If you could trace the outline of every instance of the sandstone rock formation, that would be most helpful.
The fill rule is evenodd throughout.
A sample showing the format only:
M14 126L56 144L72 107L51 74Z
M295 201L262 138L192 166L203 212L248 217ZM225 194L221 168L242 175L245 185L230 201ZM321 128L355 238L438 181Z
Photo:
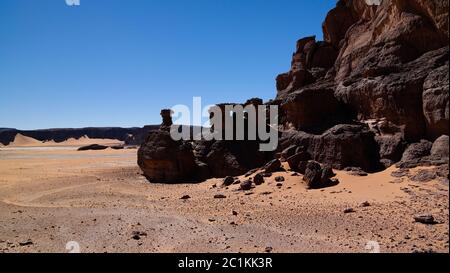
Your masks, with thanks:
M153 132L139 152L140 164L145 173L165 172L158 169L167 167L177 177L198 177L198 166L202 166L202 177L215 177L236 176L264 165L274 159L274 155L278 154L282 161L287 161L292 170L304 174L312 187L329 183L330 167L340 169L357 169L361 173L378 171L395 164L402 168L424 165L438 165L437 176L448 176L448 156L449 114L449 48L448 13L449 1L407 0L383 0L380 5L368 5L363 0L340 0L328 14L323 24L324 41L319 41L313 36L300 39L297 43L289 71L276 77L277 97L265 104L279 106L279 122L280 144L274 153L260 153L257 148L259 141L197 141L190 143L172 143L164 137L164 132ZM252 99L244 104L262 105L262 100ZM146 165L149 160L155 160L161 167L157 168ZM316 164L324 164L328 166L322 178L322 167ZM165 174L157 177L174 179Z
M351 0L341 0L328 14L323 24L324 42L317 42L314 36L299 39L291 64L291 70L277 77L277 97L274 102L282 108L280 119L284 128L280 151L294 144L305 146L314 160L331 165L335 168L358 167L370 172L379 170L400 161L408 144L426 140L431 142L443 135L448 135L449 113L448 50L448 1L394 0L381 2L379 6L368 6L365 1ZM428 165L439 161L427 159Z
M153 182L169 183L184 182L192 182L203 181L211 177L220 178L230 176L238 176L243 174L252 169L263 166L266 162L272 158L273 153L259 152L259 141L255 140L245 140L241 141L225 140L209 140L187 141L181 140L177 141L173 140L170 134L172 122L170 110L162 110L161 114L163 121L160 128L149 133L147 138L141 146L138 152L138 164L148 179ZM249 103L261 103L260 100L252 99Z

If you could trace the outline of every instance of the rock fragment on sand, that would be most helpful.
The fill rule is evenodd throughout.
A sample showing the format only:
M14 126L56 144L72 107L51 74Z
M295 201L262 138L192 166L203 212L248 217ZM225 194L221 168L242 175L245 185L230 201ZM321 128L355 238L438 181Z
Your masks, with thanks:
M227 197L225 195L221 194L218 194L214 195L214 198L217 199L224 199Z
M343 210L345 211L343 212L346 214L353 213L357 212L352 208L347 208Z
M34 244L32 240L30 239L27 240L23 242L20 242L19 245L22 246L27 246L32 245Z
M255 185L260 185L264 183L264 177L260 174L256 174L254 178L253 179L253 183L254 181Z
M234 177L230 176L228 176L223 179L223 183L222 186L229 186L233 184L235 180Z
M433 215L429 214L422 214L414 216L414 218L415 222L422 223L422 224L431 225L436 224L436 222Z
M189 195L185 195L180 198L182 200L187 200L191 198Z
M136 240L140 240L142 237L147 236L147 233L145 232L137 231L133 231L132 234L132 239Z
M240 185L240 189L244 191L247 191L252 189L252 182L249 180L245 180L247 181L243 181Z
M276 182L280 182L280 183L285 181L285 178L282 176L277 176L275 179Z

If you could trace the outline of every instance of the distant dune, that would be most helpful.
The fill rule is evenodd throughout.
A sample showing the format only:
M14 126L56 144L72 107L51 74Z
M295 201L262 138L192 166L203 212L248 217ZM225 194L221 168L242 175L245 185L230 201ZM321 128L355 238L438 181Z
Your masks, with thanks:
M115 139L101 139L91 138L84 136L78 139L74 138L70 138L62 142L55 142L54 140L48 141L40 141L30 137L25 136L21 134L17 134L12 142L5 147L42 147L65 146L83 146L92 144L111 145L123 145L125 142Z
M110 139L122 141L129 145L139 145L144 139L148 132L158 128L159 126L148 125L142 128L136 127L131 128L107 127L70 128L46 129L34 130L23 130L4 128L0 128L0 143L4 146L10 145L15 139L17 134L32 138L43 143L51 142L52 140L56 143L66 142L71 139L76 140L83 140L86 136L91 139ZM78 141L75 145L79 145Z

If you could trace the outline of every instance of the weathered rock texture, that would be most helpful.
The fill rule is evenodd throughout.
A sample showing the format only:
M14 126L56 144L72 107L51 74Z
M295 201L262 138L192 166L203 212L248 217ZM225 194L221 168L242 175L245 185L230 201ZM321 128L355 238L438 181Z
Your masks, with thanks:
M340 0L334 9L329 12L323 24L324 42L317 42L315 37L307 37L299 40L291 64L291 70L277 77L277 96L275 103L281 106L281 118L284 128L280 151L294 144L305 146L314 160L331 165L336 168L359 167L366 171L375 171L389 166L401 160L407 145L424 140L433 141L443 135L448 135L449 116L448 15L448 1L402 0L381 1L381 5L367 5L365 1L351 0Z
M238 176L244 174L248 171L262 166L273 157L273 153L259 152L259 141L255 140L244 140L240 141L226 140L210 140L186 141L182 140L176 141L172 139L170 133L172 122L170 110L162 110L161 114L163 121L159 129L150 132L147 138L141 146L138 152L138 164L148 179L152 182L170 183L185 182L196 182L205 180L214 177L218 178L230 176ZM246 103L260 104L263 102L257 99L252 99Z
M266 104L279 106L280 144L275 154L264 154L257 151L258 141L199 141L191 143L177 143L169 141L163 131L151 133L139 153L140 164L147 176L163 180L187 177L198 178L196 171L201 165L202 177L222 177L243 174L272 160L276 154L294 170L306 175L313 185L319 181L318 163L339 169L353 167L361 173L377 171L397 163L402 168L424 165L442 165L448 162L449 107L449 85L448 0L437 1L421 0L383 0L379 6L366 4L364 0L340 0L328 14L323 24L324 41L317 41L315 36L300 39L297 43L289 71L276 77L277 97ZM251 100L245 104L262 104L261 100ZM446 173L445 168L439 166L439 174Z

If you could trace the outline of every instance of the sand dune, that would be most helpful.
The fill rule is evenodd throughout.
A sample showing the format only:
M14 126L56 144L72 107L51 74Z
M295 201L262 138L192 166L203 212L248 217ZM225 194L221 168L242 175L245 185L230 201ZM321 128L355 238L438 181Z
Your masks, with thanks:
M21 134L17 134L13 142L5 147L43 147L66 146L83 146L92 144L111 145L121 145L125 142L114 139L92 139L87 136L84 136L78 139L72 138L66 140L62 142L55 142L54 140L46 141L40 141L30 137L25 136Z

